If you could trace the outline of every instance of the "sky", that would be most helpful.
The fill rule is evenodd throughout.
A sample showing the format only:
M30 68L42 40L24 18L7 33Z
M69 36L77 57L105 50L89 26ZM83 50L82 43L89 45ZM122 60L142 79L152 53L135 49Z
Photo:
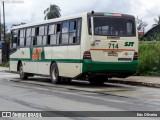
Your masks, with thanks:
M62 17L79 13L87 12L91 12L93 10L96 12L109 12L118 13L129 14L134 15L137 19L137 16L142 19L143 19L143 21L147 22L148 26L146 27L146 31L150 29L154 23L154 18L158 18L158 15L160 15L160 9L159 4L160 6L160 0L5 0L5 4L6 24L9 30L12 24L18 24L22 22L27 23L29 23L39 21L43 21L44 19L44 10L52 4L54 4L58 5L61 9L61 13ZM2 4L1 6L1 11L2 9Z

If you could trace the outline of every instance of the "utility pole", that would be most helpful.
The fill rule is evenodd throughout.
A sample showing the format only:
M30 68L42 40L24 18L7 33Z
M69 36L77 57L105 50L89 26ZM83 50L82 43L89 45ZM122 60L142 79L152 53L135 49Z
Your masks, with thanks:
M2 62L2 42L1 35L2 31L1 33L2 29L1 18L1 3L0 5L0 65Z
M4 29L4 43L6 43L6 39L5 30L5 12L4 1L2 2L3 8L3 21L4 25L3 23Z
M2 26L1 21L1 4L0 6L0 40L2 43L1 35L2 31L2 27L1 24Z
M6 39L6 35L5 22L5 12L4 1L2 2L3 10L3 31L4 35L2 45L2 62L4 63L8 62L9 58L9 44L7 40Z

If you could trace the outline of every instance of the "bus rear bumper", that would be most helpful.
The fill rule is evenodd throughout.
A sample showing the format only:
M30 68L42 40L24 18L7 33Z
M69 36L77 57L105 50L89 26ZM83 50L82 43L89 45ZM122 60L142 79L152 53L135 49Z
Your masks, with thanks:
M91 74L94 75L104 75L108 77L119 77L124 78L130 76L134 74L138 71L138 60L134 60L131 62L95 62L91 60L84 60L83 63L82 74L85 75Z

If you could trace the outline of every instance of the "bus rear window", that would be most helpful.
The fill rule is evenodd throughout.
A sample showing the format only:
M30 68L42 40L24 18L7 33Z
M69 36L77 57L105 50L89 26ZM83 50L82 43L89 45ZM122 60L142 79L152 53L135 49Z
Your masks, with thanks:
M136 36L135 31L135 23L133 19L124 18L108 17L94 17L94 35L109 36L118 36L123 37ZM89 31L91 31L90 29Z

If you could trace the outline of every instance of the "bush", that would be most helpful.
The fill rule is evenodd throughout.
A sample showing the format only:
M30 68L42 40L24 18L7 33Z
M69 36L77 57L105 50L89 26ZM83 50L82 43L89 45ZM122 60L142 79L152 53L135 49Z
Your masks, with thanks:
M160 74L160 43L156 42L158 43L151 42L153 43L144 42L140 42L142 43L139 43L139 73L142 75L160 75L159 72Z
M0 64L1 67L9 67L9 62L5 63Z

